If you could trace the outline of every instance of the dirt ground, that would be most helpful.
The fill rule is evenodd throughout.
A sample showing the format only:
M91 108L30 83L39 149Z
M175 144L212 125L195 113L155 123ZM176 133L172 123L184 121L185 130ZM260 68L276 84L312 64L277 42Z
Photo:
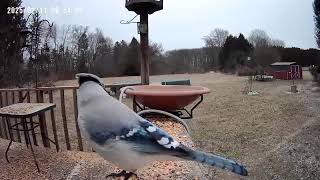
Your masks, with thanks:
M240 162L246 165L249 171L249 178L244 178L213 168L202 166L201 171L208 179L320 179L320 117L319 113L320 93L316 85L312 83L310 73L304 72L304 80L294 82L298 85L299 93L295 94L288 92L293 81L254 82L253 89L260 94L253 96L249 96L241 92L246 85L247 78L215 73L170 75L150 77L152 82L159 82L166 80L191 79L192 85L201 85L209 88L212 92L204 97L204 101L195 111L193 121L187 121L192 131L191 137L197 147L203 150L223 155ZM13 149L23 149L23 151L11 151L12 163L6 164L4 157L0 159L0 179L10 179L14 175L14 179L30 179L26 177L34 179L70 179L102 179L102 174L113 172L111 166L94 153L84 153L68 152L56 153L50 150L44 150L40 148L37 151L40 163L46 170L41 174L29 175L28 170L35 171L27 149L16 143ZM133 82L140 81L139 77L124 77L120 78L104 78L105 83ZM72 93L66 93L67 111L69 115L73 113L72 104ZM70 137L75 140L74 122L73 117L67 116L70 120L68 125L71 129ZM4 154L7 141L0 140L0 154ZM76 85L76 81L60 81L55 85ZM79 171L80 176L70 176L75 171ZM57 111L59 111L59 100L54 100L57 104ZM84 168L79 168L79 164L86 164ZM58 128L62 128L62 125L58 123ZM24 167L25 159L29 159ZM72 147L77 147L75 142ZM56 121L60 121L59 116ZM128 105L132 103L127 101Z

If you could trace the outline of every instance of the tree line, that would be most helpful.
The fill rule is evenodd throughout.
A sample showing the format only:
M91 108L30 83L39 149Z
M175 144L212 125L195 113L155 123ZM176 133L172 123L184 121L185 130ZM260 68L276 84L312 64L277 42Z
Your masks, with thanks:
M134 38L129 42L123 40L114 42L111 37L105 36L102 30L98 28L92 31L88 26L72 25L67 25L59 26L55 24L50 29L47 25L42 25L36 28L39 22L43 20L38 12L34 12L35 16L27 23L24 14L6 14L6 7L17 7L21 5L21 0L5 0L1 2L0 27L0 36L2 40L0 43L0 74L1 86L24 86L32 83L37 72L40 82L46 82L69 79L73 79L75 74L81 72L87 72L94 73L102 77L111 76L131 76L140 74L140 45L138 40ZM172 50L164 52L160 43L151 42L149 51L151 59L151 74L196 73L200 73L212 71L219 71L244 75L253 71L261 72L272 63L278 61L294 61L303 66L320 65L320 51L316 49L287 48L284 41L270 37L265 31L259 29L253 30L247 38L243 34L233 35L226 30L220 28L216 28L206 36L203 39L205 46L201 48L193 49L182 49ZM26 25L31 31L32 37L27 39L29 46L23 47L21 41L21 32ZM315 0L314 6L316 24L319 20L319 0ZM319 26L316 25L316 37L319 40Z

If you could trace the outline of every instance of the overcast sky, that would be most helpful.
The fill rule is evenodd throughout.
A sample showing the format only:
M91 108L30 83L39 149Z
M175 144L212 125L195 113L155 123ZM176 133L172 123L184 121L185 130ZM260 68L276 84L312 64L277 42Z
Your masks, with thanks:
M219 27L227 30L234 35L242 33L247 37L251 30L258 28L266 31L271 37L284 40L289 47L311 48L315 48L313 12L312 5L313 0L198 0L194 1L190 0L164 0L164 10L157 12L150 17L150 36L151 40L162 44L165 50L184 48L196 48L204 46L202 38L215 28ZM43 16L59 25L68 24L80 24L85 26L89 26L93 30L97 27L103 30L105 34L110 37L115 41L123 40L130 41L133 35L139 38L135 24L127 25L121 25L119 20L128 20L134 17L135 13L127 11L124 4L126 0L23 0L23 4L27 10L31 8L41 8L43 11ZM71 13L65 13L69 8ZM43 10L46 9L46 14Z

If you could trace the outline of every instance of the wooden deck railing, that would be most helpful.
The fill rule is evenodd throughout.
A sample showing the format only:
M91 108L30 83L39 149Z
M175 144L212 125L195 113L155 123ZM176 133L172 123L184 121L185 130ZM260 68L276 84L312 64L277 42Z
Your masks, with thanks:
M46 113L44 119L44 128L48 133L49 137L54 140L58 144L58 148L62 150L69 150L90 151L91 149L88 145L82 138L77 119L78 118L77 97L77 91L78 87L74 86L62 86L58 87L48 87L32 88L10 89L0 89L0 107L2 107L17 103L21 103L25 102L30 103L41 103L45 102L54 103L58 106L49 112ZM10 137L5 120L0 118L0 138L7 139ZM14 141L21 143L23 138L21 138L21 134L18 132L11 132L13 135ZM36 140L40 135L35 132L32 132L32 142L37 146L41 144ZM42 143L44 147L51 147L49 142L45 143ZM112 85L107 85L106 88L116 88ZM20 121L19 119L13 119L14 123ZM118 88L119 84L115 86ZM38 119L33 119L36 121Z

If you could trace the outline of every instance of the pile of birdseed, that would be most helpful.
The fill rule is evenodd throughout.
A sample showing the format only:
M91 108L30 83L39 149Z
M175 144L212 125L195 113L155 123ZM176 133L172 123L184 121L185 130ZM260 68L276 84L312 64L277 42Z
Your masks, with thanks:
M142 170L138 171L139 179L199 179L202 173L201 172L199 164L195 162L187 161L170 161L166 162L156 162L151 166ZM185 128L182 124L173 121L169 118L167 119L161 118L161 120L155 118L148 119L162 129L169 133L174 139L188 147L194 148L194 145L192 141L190 136Z

